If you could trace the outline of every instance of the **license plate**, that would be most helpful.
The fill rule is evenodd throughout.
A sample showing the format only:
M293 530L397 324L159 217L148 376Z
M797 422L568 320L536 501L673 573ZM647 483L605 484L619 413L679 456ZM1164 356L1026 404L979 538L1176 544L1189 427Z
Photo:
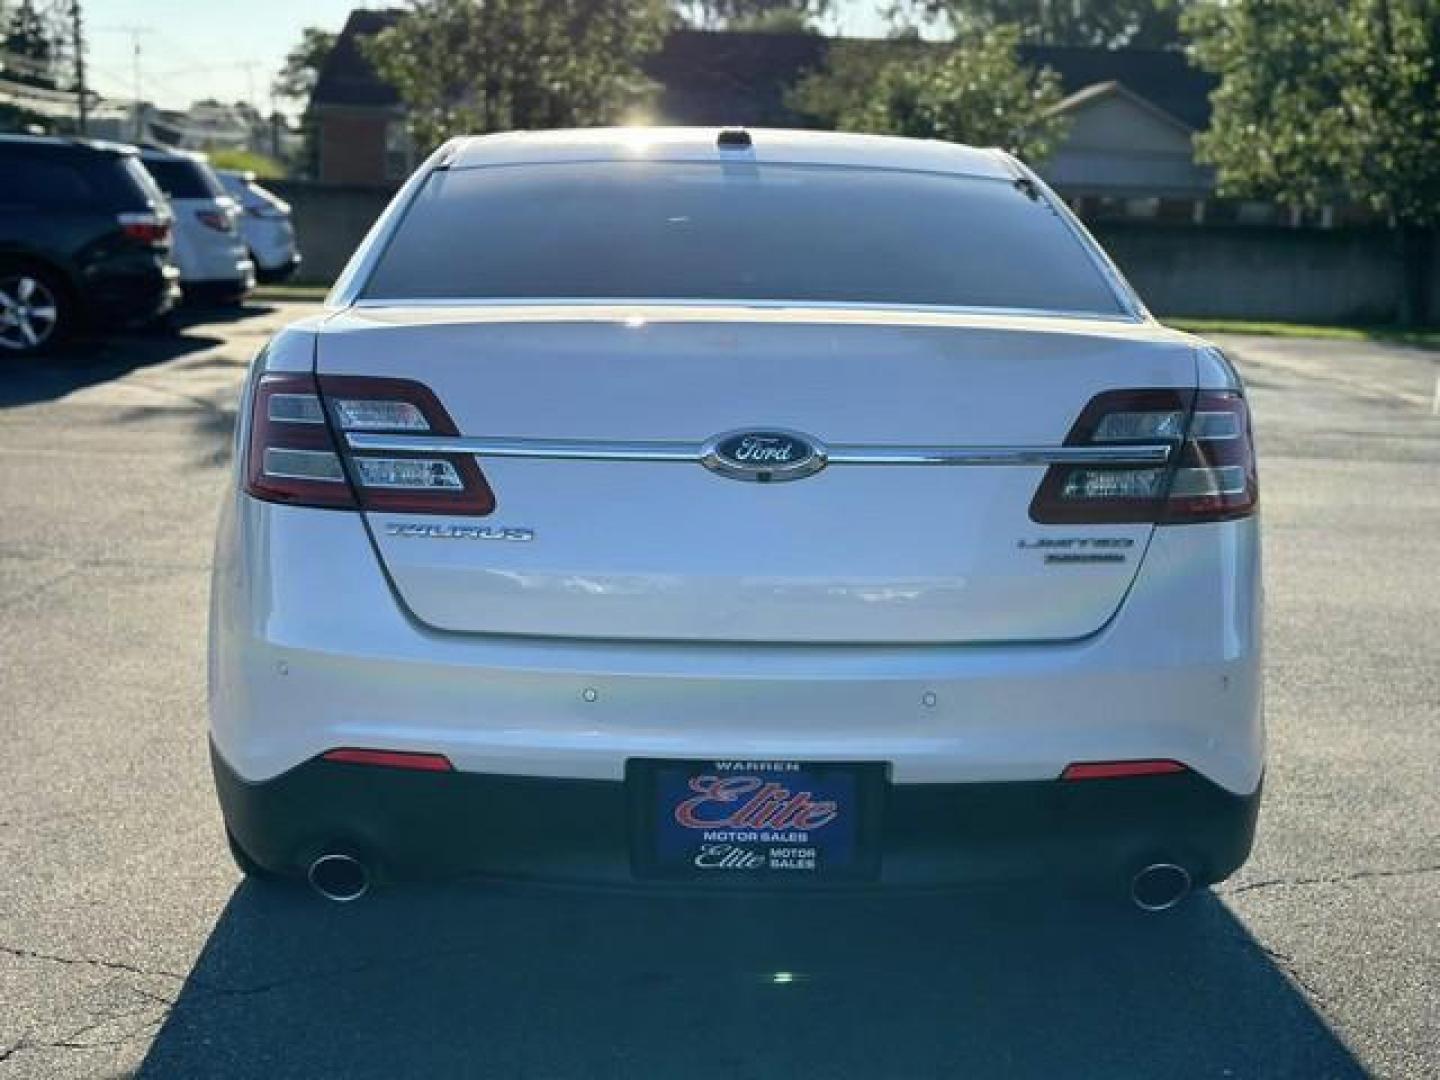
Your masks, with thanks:
M880 804L884 782L884 766L877 763L809 763L789 761L684 761L637 759L628 763L627 781L631 789L634 865L639 876L704 880L736 879L765 881L872 878L878 873Z

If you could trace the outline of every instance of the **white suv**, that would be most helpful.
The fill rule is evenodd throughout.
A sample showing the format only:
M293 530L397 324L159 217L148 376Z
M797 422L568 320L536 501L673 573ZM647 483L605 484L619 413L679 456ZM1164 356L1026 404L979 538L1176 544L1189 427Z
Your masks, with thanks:
M255 270L239 231L240 208L225 190L202 154L148 147L141 150L141 160L171 204L174 214L174 259L180 270L182 289L188 301L238 302L255 284Z
M1234 370L1213 346L1158 325L1062 202L1010 155L943 143L820 133L645 129L501 135L448 142L410 180L364 241L319 316L284 329L255 360L242 403L234 484L220 523L211 607L210 712L217 788L237 858L248 870L305 876L332 898L355 898L376 878L464 874L723 888L962 884L1039 874L1104 882L1154 909L1235 871L1250 851L1263 772L1257 483L1247 402Z
M257 182L254 173L220 169L215 171L225 189L240 208L239 228L259 280L265 282L283 281L293 275L301 263L301 256L297 248L290 205Z

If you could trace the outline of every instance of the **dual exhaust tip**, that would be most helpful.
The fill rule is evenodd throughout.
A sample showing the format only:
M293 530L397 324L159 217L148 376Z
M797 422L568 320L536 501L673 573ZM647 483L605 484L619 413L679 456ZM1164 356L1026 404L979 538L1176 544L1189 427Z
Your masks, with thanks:
M1144 867L1132 878L1130 886L1131 901L1141 910L1149 912L1162 912L1172 909L1181 903L1192 890L1193 884L1191 874L1182 866L1172 863L1155 863Z
M343 903L359 900L371 889L371 873L364 863L350 855L336 852L324 854L315 859L307 869L307 879L312 888L323 897L334 902Z
M320 856L311 863L307 871L307 879L313 889L323 897L335 902L344 903L360 899L369 891L372 883L371 874L366 865L352 855L332 851ZM1184 867L1173 863L1154 863L1143 868L1135 874L1130 883L1130 899L1140 909L1149 912L1162 912L1177 907L1193 888L1192 876Z

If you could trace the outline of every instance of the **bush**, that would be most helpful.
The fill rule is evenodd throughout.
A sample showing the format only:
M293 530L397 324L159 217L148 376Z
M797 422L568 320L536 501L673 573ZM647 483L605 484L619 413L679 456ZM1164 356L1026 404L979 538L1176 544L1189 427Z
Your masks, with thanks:
M257 178L281 178L286 174L282 164L269 156L250 151L230 149L221 149L207 152L211 165L216 168L245 172L253 172Z

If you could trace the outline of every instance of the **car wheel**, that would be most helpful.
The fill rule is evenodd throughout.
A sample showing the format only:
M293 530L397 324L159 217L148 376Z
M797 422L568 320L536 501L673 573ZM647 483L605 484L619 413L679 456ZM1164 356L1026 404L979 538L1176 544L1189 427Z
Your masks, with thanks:
M248 878L263 881L272 881L277 879L278 875L268 870L255 861L240 845L236 838L227 827L226 832L227 841L231 855L238 869Z
M70 329L71 316L69 300L64 290L50 274L26 267L0 270L0 355L23 356L41 353L59 342Z

